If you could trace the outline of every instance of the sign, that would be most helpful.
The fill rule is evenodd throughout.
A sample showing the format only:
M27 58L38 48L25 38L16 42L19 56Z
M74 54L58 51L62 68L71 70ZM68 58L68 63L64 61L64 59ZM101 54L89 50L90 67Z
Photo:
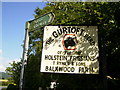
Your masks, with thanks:
M97 26L45 26L44 31L44 35L43 46L41 62L41 72L61 73L69 73L74 74L72 73L79 74L99 74L99 64L98 59L99 55L98 40L98 30Z
M40 17L30 21L29 20L30 24L30 28L28 29L33 30L34 30L42 27L49 24L53 21L54 17L54 14L51 12L48 13Z

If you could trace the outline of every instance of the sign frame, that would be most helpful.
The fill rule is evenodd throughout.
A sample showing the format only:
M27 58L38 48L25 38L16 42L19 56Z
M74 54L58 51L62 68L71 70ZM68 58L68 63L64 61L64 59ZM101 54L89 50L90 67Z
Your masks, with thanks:
M93 73L92 73L92 71L91 71L92 69L91 70L87 70L91 72L88 72L86 73L86 72L82 72L83 73L79 72L79 73L74 73L74 72L71 72L71 73L67 72L66 70L65 72L48 71L48 73L68 73L68 74L99 74L99 60L98 60L98 57L99 57L99 44L98 44L98 37L100 37L98 36L98 27L97 26L58 26L58 27L85 27L85 28L89 28L89 27L96 27L96 32L97 32L97 49L98 51L97 51L98 56L95 59L97 59L97 61L98 63L97 63L97 66L98 66L98 71ZM93 40L88 35L84 33L84 38L89 39L87 40L88 42L87 43L90 43L91 45L95 43L93 41L91 43L89 41ZM46 72L42 70L43 69L43 66L42 63L43 63L43 53L44 53L44 50L42 50L43 51L42 53L42 58L41 59L42 59L42 62L41 62L41 70L40 70L41 72ZM44 44L46 41L45 41L45 36L44 36L44 41L43 42L44 42L43 44L43 48L44 48L45 44ZM50 41L55 40L51 38L48 39ZM45 29L46 27L52 27L52 26L46 26ZM73 48L73 50L76 49L76 47L75 48ZM83 68L79 69L79 70L82 70ZM46 32L44 31L44 35ZM68 49L68 50L72 50L72 49ZM86 68L86 69L89 69L89 68ZM70 33L71 36L71 33ZM57 35L56 35L57 38ZM49 41L48 44L49 44ZM89 57L86 57L89 58ZM52 68L52 67L49 67ZM53 26L54 27L54 26ZM81 30L82 30L82 29ZM57 31L58 31L58 30ZM83 31L82 32L83 32ZM77 32L76 33L77 33ZM80 33L81 33L81 32ZM48 34L47 34L48 35ZM73 36L74 36L74 35ZM64 36L63 36L64 37ZM69 36L68 36L69 37ZM63 42L63 41L62 41ZM66 50L65 50L66 51ZM59 52L60 53L60 52ZM79 52L80 53L80 52ZM47 56L46 56L47 57ZM94 60L94 59L93 59ZM72 68L71 68L72 69Z

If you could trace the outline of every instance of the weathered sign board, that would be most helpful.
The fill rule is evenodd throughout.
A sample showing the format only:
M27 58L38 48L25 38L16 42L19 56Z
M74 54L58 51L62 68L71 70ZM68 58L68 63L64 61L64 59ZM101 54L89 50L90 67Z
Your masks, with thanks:
M99 64L98 59L99 55L98 40L98 30L97 26L45 26L44 29L43 46L41 61L41 66L40 71L42 72L59 73L63 73L80 74L99 74Z

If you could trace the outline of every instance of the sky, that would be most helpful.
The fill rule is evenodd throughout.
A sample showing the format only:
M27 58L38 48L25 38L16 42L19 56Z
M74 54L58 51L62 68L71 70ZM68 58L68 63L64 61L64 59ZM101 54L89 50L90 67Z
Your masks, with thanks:
M10 63L13 61L20 61L20 60L22 57L23 49L21 45L22 45L24 40L25 34L25 23L30 20L33 20L34 18L34 10L38 7L42 9L46 5L45 2L4 2L0 3L0 13L2 12L2 14L0 14L0 26L1 24L0 29L1 29L3 30L0 30L0 44L1 42L0 47L0 71L4 72L6 68L6 67L10 66L9 62ZM1 27L2 25L2 28Z

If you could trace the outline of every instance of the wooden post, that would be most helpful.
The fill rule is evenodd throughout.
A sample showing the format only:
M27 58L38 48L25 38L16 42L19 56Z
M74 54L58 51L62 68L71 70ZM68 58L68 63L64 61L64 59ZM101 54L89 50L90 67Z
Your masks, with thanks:
M103 82L103 86L104 90L107 90L107 65L106 56L106 52L105 41L105 37L106 36L102 35L101 40L102 44L101 42L102 46L101 45L102 53L102 59L101 57L102 61L101 64L102 62L102 74ZM104 32L103 34L105 34Z

